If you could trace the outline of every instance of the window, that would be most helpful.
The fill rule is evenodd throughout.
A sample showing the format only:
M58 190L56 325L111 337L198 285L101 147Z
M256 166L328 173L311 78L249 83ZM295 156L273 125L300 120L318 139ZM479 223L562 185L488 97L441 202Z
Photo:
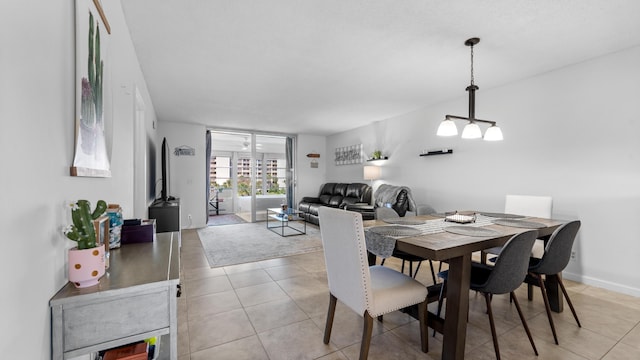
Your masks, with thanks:
M210 174L211 188L224 189L232 188L231 179L231 158L227 156L212 156L211 160Z

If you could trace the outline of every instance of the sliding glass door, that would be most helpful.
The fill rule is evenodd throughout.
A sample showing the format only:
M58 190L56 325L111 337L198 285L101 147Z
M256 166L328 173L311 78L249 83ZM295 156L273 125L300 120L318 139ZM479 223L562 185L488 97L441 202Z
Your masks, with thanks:
M276 207L294 200L287 200L288 184L292 183L294 166L291 160L287 161L287 149L293 152L294 138L283 135L234 132L222 131L211 131L211 152L209 176L211 187L208 208L210 216L233 214L249 222L262 221L266 219L266 209L270 207ZM292 198L293 192L291 187L289 198Z

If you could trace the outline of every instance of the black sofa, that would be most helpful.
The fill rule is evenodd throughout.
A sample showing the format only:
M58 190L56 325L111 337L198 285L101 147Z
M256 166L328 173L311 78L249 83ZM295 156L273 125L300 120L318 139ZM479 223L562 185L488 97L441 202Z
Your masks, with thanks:
M319 225L318 214L318 209L323 206L327 206L331 207L344 209L347 205L360 204L371 204L372 189L370 185L359 183L326 183L321 186L319 193L317 197L303 197L298 206L298 210L303 212L307 222L314 224ZM373 213L369 214L363 213L363 220L369 220L373 219Z

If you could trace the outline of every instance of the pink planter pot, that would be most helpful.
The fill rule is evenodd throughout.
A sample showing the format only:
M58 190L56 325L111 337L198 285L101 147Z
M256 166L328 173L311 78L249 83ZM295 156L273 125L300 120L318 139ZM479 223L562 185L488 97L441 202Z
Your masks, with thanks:
M104 245L89 249L79 250L76 248L69 249L68 256L68 260L69 268L68 273L69 281L73 283L77 288L82 288L97 285L100 279L105 273L105 252Z

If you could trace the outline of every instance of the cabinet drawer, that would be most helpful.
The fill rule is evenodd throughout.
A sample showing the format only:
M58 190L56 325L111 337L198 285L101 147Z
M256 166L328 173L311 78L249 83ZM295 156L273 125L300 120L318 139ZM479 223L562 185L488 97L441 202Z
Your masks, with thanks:
M114 298L73 307L63 307L62 311L64 335L64 343L63 347L65 352L133 335L169 327L170 323L169 300L170 294L167 287L150 293L130 294Z

